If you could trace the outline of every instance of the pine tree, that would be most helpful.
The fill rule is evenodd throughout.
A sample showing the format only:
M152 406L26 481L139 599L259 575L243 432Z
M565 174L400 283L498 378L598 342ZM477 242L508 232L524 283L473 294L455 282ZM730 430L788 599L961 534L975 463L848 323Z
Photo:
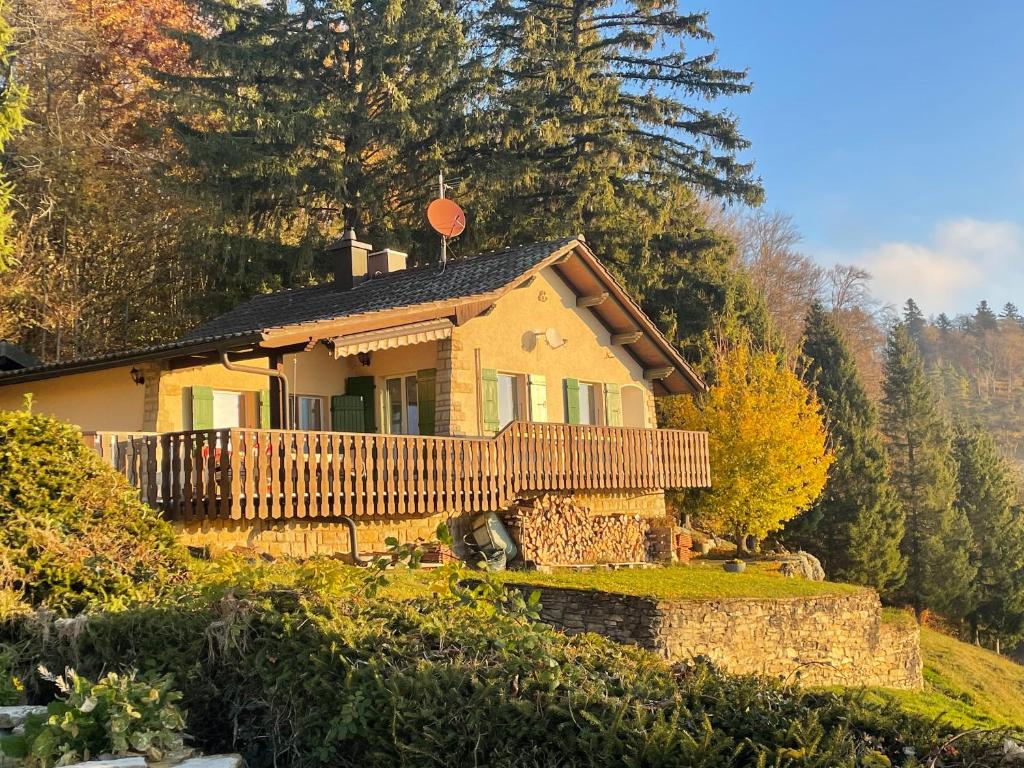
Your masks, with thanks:
M952 454L949 430L939 409L936 395L928 384L921 359L906 324L901 322L891 330L886 347L883 385L882 428L887 440L893 483L907 517L901 551L907 559L907 577L899 596L918 610L931 609L955 620L963 619L973 607L972 584L977 568L972 562L973 541L969 524L963 511L954 506L956 495L956 467Z
M875 410L859 378L853 358L833 315L816 302L807 315L802 351L808 380L812 383L824 410L831 444L836 455L825 489L813 508L796 519L786 530L788 542L791 534L801 546L819 557L831 578L874 586L884 595L891 595L902 585L906 575L906 566L900 547L904 532L904 514L889 479L885 450L878 434Z
M1014 505L1017 494L1012 468L999 453L990 435L978 427L959 427L953 442L954 454L957 461L959 490L956 505L966 516L971 526L975 543L974 561L978 568L976 583L976 606L968 616L976 639L982 633L1002 644L1012 644L1024 636L1024 520L1021 509Z
M999 316L1002 319L1010 320L1019 323L1021 320L1021 316L1018 309L1015 304L1011 302L1008 302L1004 304Z
M422 231L423 210L437 188L430 185L458 145L473 144L466 118L470 94L480 70L469 58L462 20L452 4L423 0L394 3L389 0L266 2L255 0L196 0L208 34L178 32L175 36L187 46L195 69L191 74L160 73L161 93L171 106L176 133L183 147L182 176L223 218L204 243L227 286L247 294L260 284L292 284L315 272L329 271L328 265L316 262L326 241L347 222L359 226L360 235L372 242L386 232L389 245L408 245L411 229Z
M986 300L982 300L977 307L973 319L973 327L976 331L980 332L996 330L998 326L997 318L995 314L989 306Z
M903 317L903 321L912 340L917 347L919 352L923 352L924 338L924 330L927 324L923 314L916 302L912 298L908 298L904 306Z
M952 322L947 314L943 312L936 317L934 324L944 338L947 337L954 327Z
M5 18L6 4L0 0L0 155L2 155L5 145L25 124L23 113L27 93L14 79L13 73L14 55L12 45L15 32ZM10 211L14 190L13 186L0 171L0 273L6 270L9 264L13 249L10 239L10 232L13 222L13 217Z

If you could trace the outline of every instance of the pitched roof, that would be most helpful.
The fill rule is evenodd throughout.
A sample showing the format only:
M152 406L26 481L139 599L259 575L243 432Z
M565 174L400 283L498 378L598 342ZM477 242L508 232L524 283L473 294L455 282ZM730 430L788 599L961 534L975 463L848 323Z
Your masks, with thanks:
M627 343L629 353L649 373L656 393L697 392L706 386L649 318L601 263L579 236L513 247L451 262L442 271L435 266L403 271L369 280L350 289L339 289L333 283L257 296L189 332L177 342L0 373L0 385L153 360L215 355L230 345L270 351L317 340L337 338L339 334L389 327L414 315L424 315L423 319L452 315L459 323L471 317L549 264L579 295L600 300L586 304L613 337L613 343ZM615 342L616 335L628 337L625 341Z
M496 291L506 286L556 252L574 242L576 237L565 238L509 248L448 263L443 272L434 266L402 271L361 283L349 290L338 289L333 283L260 295L195 329L184 336L185 340L219 336L230 333L257 332L304 323L338 319L361 314L471 297Z

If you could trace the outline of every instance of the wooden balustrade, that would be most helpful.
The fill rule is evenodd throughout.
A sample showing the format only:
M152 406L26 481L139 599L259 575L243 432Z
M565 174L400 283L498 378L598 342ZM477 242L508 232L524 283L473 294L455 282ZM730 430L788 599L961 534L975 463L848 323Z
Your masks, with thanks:
M567 490L598 490L705 487L710 485L707 434L699 432L514 422L494 438L461 438L274 430L226 429L153 434L93 433L85 439L139 488L143 499L175 519L229 518L233 519L427 515L443 512L459 514L503 509L524 491Z

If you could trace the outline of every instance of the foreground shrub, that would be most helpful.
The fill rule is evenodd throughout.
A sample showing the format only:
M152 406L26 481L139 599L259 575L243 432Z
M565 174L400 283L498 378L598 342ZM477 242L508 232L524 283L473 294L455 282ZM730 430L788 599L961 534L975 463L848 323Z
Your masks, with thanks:
M137 599L154 598L184 574L185 559L175 541L173 530L150 508L142 504L125 478L84 445L77 428L26 411L0 412L0 594L20 593L31 605L45 605L68 613L93 605L120 606Z
M30 715L22 732L3 738L0 743L4 753L24 761L29 768L49 768L94 759L100 755L144 755L148 760L159 761L184 755L182 732L185 723L176 703L182 695L172 689L169 677L148 680L138 679L134 673L123 675L109 673L96 684L68 669L64 676L53 676L41 669L43 679L53 682L61 696L49 705L47 715Z
M0 638L21 648L23 668L42 661L52 668L70 664L90 676L123 664L154 675L172 674L188 713L188 730L206 751L241 750L250 766L617 766L921 766L934 756L936 766L996 765L1001 756L1001 743L964 737L945 749L946 728L848 695L803 692L751 677L728 677L702 661L672 669L653 655L592 636L567 637L533 622L537 605L497 593L487 580L473 590L461 587L452 571L436 597L399 601L372 596L322 573L323 589L304 586L317 581L314 564L285 588L250 572L245 580L257 587L183 596L173 604L57 621L42 614L10 620ZM29 682L32 697L47 697L46 683L33 676Z

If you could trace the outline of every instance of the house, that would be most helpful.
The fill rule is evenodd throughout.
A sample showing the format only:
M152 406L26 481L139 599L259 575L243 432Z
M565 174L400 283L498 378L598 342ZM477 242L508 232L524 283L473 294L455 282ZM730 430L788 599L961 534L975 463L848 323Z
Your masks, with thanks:
M664 490L709 484L706 434L656 429L655 397L700 392L705 385L579 236L525 245L425 268L406 269L406 254L386 249L375 252L349 229L331 251L337 269L332 283L261 295L200 326L176 342L101 356L0 372L0 409L18 408L31 392L35 409L81 426L88 441L129 475L147 502L164 510L191 543L218 546L246 545L296 555L352 549L350 530L358 529L361 549L379 549L387 535L406 539L430 536L439 520L499 510L519 497L546 492L573 494L596 512L665 516Z

